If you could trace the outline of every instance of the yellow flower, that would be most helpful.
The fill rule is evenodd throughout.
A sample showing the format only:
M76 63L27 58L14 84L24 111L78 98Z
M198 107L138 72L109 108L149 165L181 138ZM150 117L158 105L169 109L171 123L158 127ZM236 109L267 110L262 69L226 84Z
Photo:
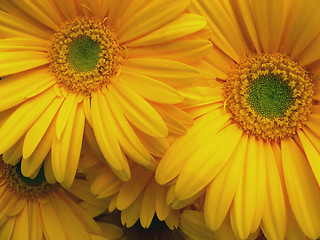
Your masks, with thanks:
M34 179L24 177L21 173L21 167L20 162L15 166L7 165L0 159L0 240L22 239L53 240L59 239L63 240L70 239L80 239L93 240L97 239L104 240L103 233L99 226L87 212L76 201L75 197L71 197L69 193L57 184L53 185L46 182L44 175L44 170L42 167Z
M102 229L109 229L111 224L114 228L114 225L121 227L123 230L123 235L117 238L115 237L109 239L116 240L154 240L165 239L180 240L187 239L181 231L176 229L172 230L162 221L158 221L160 220L155 217L151 224L148 228L143 228L139 222L130 227L126 227L121 224L121 219L120 212L115 211L111 213L103 215L104 216L99 217L98 223ZM106 237L110 236L110 234L106 234ZM119 236L120 234L116 235Z
M22 173L30 178L41 165L47 153L51 150L51 161L53 176L65 187L71 186L77 169L85 122L93 129L94 135L103 154L112 168L119 177L127 182L130 178L130 170L125 155L147 168L154 169L156 165L153 155L157 156L157 150L154 146L170 132L184 134L190 122L186 114L174 105L191 96L189 87L200 78L200 72L193 65L209 52L211 43L200 39L193 34L206 27L206 19L195 14L187 13L186 8L190 5L190 0L113 1L107 0L47 0L34 2L4 0L0 7L0 76L5 78L0 81L1 102L0 107L0 139L0 153L9 154L22 152ZM13 164L17 159L7 158L7 163Z
M179 223L180 210L175 210L171 208L167 202L167 197L170 187L158 185L155 181L154 176L154 172L145 169L131 161L129 161L132 172L132 177L129 182L124 182L116 176L105 162L98 159L90 150L87 145L83 146L82 157L79 163L79 172L85 175L90 185L91 193L96 196L100 201L104 199L108 207L104 207L91 200L90 207L87 209L95 216L100 214L107 209L111 212L117 209L121 211L121 223L130 229L139 220L142 228L149 228L154 218L164 221L170 229L177 228ZM78 196L71 187L69 191ZM80 184L75 185L80 187ZM83 188L88 190L88 187Z
M203 80L209 86L201 88L206 97L206 101L190 107L190 113L196 120L194 125L188 133L174 142L159 164L156 174L156 181L161 184L166 184L175 179L175 198L181 200L188 199L205 191L204 218L210 230L217 231L226 219L230 221L233 233L240 239L245 239L260 227L267 239L317 239L320 235L320 210L319 206L320 198L320 132L319 123L320 119L319 90L320 28L319 1L279 1L275 0L259 1L230 1L196 0L191 7L191 12L199 13L206 17L212 33L213 51L202 64L202 68L215 76L217 82L209 78Z

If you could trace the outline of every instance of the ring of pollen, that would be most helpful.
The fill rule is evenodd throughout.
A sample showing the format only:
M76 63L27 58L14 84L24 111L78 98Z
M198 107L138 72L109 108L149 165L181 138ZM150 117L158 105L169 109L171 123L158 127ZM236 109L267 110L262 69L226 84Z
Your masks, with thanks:
M47 194L55 189L56 184L49 184L46 180L44 173L44 166L41 167L38 174L34 179L28 178L23 176L21 172L21 162L14 166L8 165L1 161L0 164L1 177L4 178L4 182L6 183L7 187L17 194L20 198L31 199L36 199Z
M94 91L105 85L117 74L119 67L125 56L125 48L119 45L116 35L112 30L105 26L104 21L96 20L84 17L69 21L63 24L53 36L51 41L51 45L49 53L50 61L50 68L60 86L69 91L85 95L89 95Z
M231 113L233 119L244 131L261 139L278 142L279 140L289 136L293 136L307 121L313 103L314 85L307 71L297 65L298 64L286 55L277 53L278 54L257 54L249 56L232 70L227 81L224 82L225 98L225 103Z

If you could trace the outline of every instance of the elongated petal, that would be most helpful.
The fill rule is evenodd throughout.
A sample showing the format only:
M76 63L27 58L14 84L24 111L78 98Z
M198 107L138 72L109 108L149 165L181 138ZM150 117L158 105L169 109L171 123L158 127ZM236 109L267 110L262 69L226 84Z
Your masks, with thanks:
M132 176L131 180L123 185L118 195L117 200L117 207L119 210L123 210L133 203L133 201L135 201L139 195L143 190L148 183L153 174L151 171L146 171L142 168L138 166L132 171Z
M44 112L40 117L27 132L24 141L23 150L23 154L24 158L29 158L38 145L47 130L58 110L61 104L63 99L61 98L55 98L53 101ZM50 139L46 139L51 142L52 140Z
M28 37L22 38L24 37L17 38L12 38L0 39L0 50L7 51L18 50L22 50L39 51L45 52L47 51L49 46L49 42L45 40L38 38Z
M39 96L35 97L24 103L13 113L3 125L0 131L0 136L2 140L0 144L0 152L4 152L8 150L13 144L23 136L30 127L43 112L47 107L51 103L55 97L55 94L50 89ZM23 121L20 120L23 119Z
M272 239L284 239L286 230L286 209L284 196L284 192L281 181L276 161L271 148L269 144L265 144L266 164L267 190L265 209L264 209L262 218L261 227L266 237Z
M229 159L239 142L242 132L237 126L233 124L222 130L216 135L214 141L206 142L192 155L187 163L183 168L178 178L176 186L176 192L177 198L182 200L191 197L198 192L208 184L218 173ZM223 144L228 141L228 144Z
M307 236L312 239L316 239L320 234L320 230L318 224L320 221L320 211L319 207L320 197L320 189L312 173L310 166L307 161L307 160L299 148L293 140L289 138L281 142L284 175L288 196L292 210L300 227Z
M9 52L0 52L0 76L4 76L20 72L41 66L49 63L49 59L47 55L47 53L32 51L11 51Z
M215 135L223 126L228 120L229 116L219 109L204 116L196 121L194 125L188 132L185 136L177 138L163 157L158 166L155 177L158 183L163 185L167 183L176 177L181 171L183 167L190 157L202 144L202 140Z
M245 167L242 178L240 180L230 211L230 216L232 228L236 236L242 239L246 239L250 235L254 220L255 216L255 212L257 204L257 170L258 166L257 159L257 148L256 141L254 137L250 137L248 142L247 149L247 157L245 163Z
M206 22L205 18L195 14L185 13L178 18L172 21L166 25L159 29L136 40L134 40L126 44L126 46L131 47L154 45L159 44L183 37L196 32L200 30L206 26Z
M142 36L151 32L163 26L175 18L185 10L190 3L190 0L177 0L174 4L169 0L161 0L157 1L153 1L134 16L127 21L119 31L119 39L120 43L124 43Z
M35 26L19 18L7 13L3 11L0 11L0 37L4 38L13 37L18 37L25 36L23 37L33 36L45 39L49 39L50 37L50 33L44 31L40 28L38 28Z
M206 18L209 26L213 33L211 37L214 43L224 52L234 60L238 62L245 57L246 47L245 42L243 39L241 31L237 23L236 17L233 12L230 1L215 1L197 0L192 2L191 8L191 12L197 13L202 16Z
M51 155L52 155L52 165L54 174L58 182L62 183L65 179L67 165L69 160L70 161L75 159L68 159L68 155L70 148L71 141L71 137L73 133L73 127L75 120L76 113L78 104L74 104L71 110L64 130L62 134L60 139L59 139L55 136L53 139Z
M205 218L206 223L212 231L216 231L220 227L224 220L228 212L235 193L238 186L239 180L242 175L243 170L246 151L247 141L247 137L245 134L240 140L239 144L233 153L228 162L215 178L213 180L208 187L206 193L205 204L204 208Z
M65 188L69 188L72 184L75 177L78 164L80 157L84 128L85 118L82 102L77 107L74 121L70 138L70 147L69 145L66 167L66 171L63 182L61 182L61 185Z
M138 59L127 59L124 63L123 70L129 72L129 71L160 80L166 83L171 86L176 87L189 85L193 82L199 79L201 73L197 69L189 65L179 62L165 59L149 58L140 58Z
M0 104L0 112L15 106L21 103L27 99L28 95L35 91L38 88L46 84L46 83L53 82L53 78L50 74L46 69L42 69L38 70L30 71L13 75L1 80L0 83L0 94L2 97Z
M151 179L144 192L144 194L141 207L140 210L140 222L142 227L147 228L149 227L151 223L155 213L156 189L157 191L156 182L155 183L154 179Z
M120 81L144 98L153 102L156 102L168 104L174 104L182 102L183 98L177 90L166 84L152 78L142 75L130 72L123 71Z
M130 172L129 167L124 155L122 154L117 137L117 134L115 130L115 121L112 115L110 108L107 103L104 95L99 91L92 95L92 120L93 128L96 139L101 151L112 168L116 170L116 174L124 180L130 180Z
M131 58L150 58L156 56L185 63L187 64L192 63L197 63L205 56L209 53L212 47L212 43L210 41L199 39L194 40L187 40L173 41L158 45L152 46L147 46L136 48L128 48L128 56Z
M115 124L116 130L118 134L118 139L122 148L123 148L126 153L131 159L144 166L151 169L155 169L156 163L154 159L142 144L130 125L124 116L120 110L119 112L119 107L116 101L109 95L107 95L106 98L115 119L117 119L117 123Z
M128 88L123 84L119 84L113 83L112 86L109 86L111 96L116 100L123 113L129 121L131 123L145 133L155 137L164 137L168 135L168 130L163 120L160 116L145 100Z
M53 204L40 204L41 214L44 230L45 235L47 240L56 240L54 239L66 240L66 238L63 227L59 218L58 217L56 210L52 205Z

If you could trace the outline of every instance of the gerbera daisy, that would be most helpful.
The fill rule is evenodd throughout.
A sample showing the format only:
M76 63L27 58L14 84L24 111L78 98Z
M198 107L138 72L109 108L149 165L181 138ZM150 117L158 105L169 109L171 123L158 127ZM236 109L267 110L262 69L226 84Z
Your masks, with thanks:
M22 239L53 240L60 239L64 240L79 239L93 240L98 239L105 239L102 231L90 215L77 203L75 198L58 184L51 185L45 180L43 166L40 170L37 176L33 179L27 178L22 175L20 161L16 166L7 165L0 159L0 240Z
M120 178L126 181L130 179L130 170L125 155L149 169L155 168L156 164L148 146L157 143L171 131L185 133L185 114L174 105L191 95L188 87L200 77L200 72L192 65L210 51L210 41L198 39L194 34L206 26L206 19L195 14L187 13L186 8L190 5L190 0L151 0L147 1L77 0L12 1L3 0L0 7L0 75L5 77L0 83L0 119L3 125L0 131L0 153L23 150L22 173L26 176L31 176L41 165L45 155L52 149L52 170L55 177L64 187L69 187L72 183L78 163L85 121L93 128L94 135L103 154L112 168Z
M320 115L319 94L320 26L319 1L279 1L275 0L261 1L231 1L195 0L190 10L206 17L212 32L211 39L214 45L214 52L204 60L203 68L215 75L217 81L210 79L206 80L210 87L202 88L207 100L190 108L190 112L197 120L187 135L174 142L159 164L156 174L157 183L166 184L174 179L175 183L175 197L180 200L187 199L202 191L206 191L204 210L204 218L207 225L212 231L216 231L229 216L234 234L241 239L245 239L260 226L267 239L317 239L320 235L320 164L320 131L319 127Z
M113 240L123 240L127 239L134 240L158 240L162 239L171 240L177 240L190 239L184 237L184 234L180 230L176 229L172 230L162 221L158 221L160 220L156 217L154 218L151 224L148 228L143 228L139 222L130 227L122 226L120 218L120 212L117 211L100 216L97 220L102 230L109 228L109 224L116 225L123 229L123 236L120 238L110 238Z
M178 227L180 211L172 209L167 202L167 196L170 190L170 187L158 185L155 181L154 176L154 172L145 169L131 161L129 161L132 172L132 177L129 182L124 182L116 176L105 162L98 159L88 147L85 144L82 153L83 157L80 161L79 166L79 172L83 173L89 182L91 193L95 195L99 199L105 199L108 204L109 204L108 209L112 213L116 208L121 211L121 218L122 224L129 228L131 227L139 220L142 227L149 228L152 221L155 217L161 221L165 221L169 228L173 229ZM99 208L95 208L96 213L102 213L106 208L104 209L91 202L91 206L96 206Z

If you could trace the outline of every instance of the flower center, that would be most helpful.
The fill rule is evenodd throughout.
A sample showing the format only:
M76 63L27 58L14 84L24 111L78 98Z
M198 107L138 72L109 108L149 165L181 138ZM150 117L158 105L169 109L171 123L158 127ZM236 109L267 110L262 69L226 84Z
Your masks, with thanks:
M48 193L54 189L55 185L50 184L46 181L44 173L44 167L42 166L38 174L34 179L28 178L23 176L21 172L21 162L14 166L8 165L0 161L0 168L2 172L2 177L4 177L7 185L13 191L22 198L35 199Z
M286 55L282 54L259 54L250 56L234 68L224 86L226 100L226 104L232 115L232 119L240 125L244 131L257 137L269 141L277 141L288 136L292 136L306 123L312 104L312 100L314 93L314 85L306 70L303 69Z
M282 80L279 76L272 74L267 74L259 77L255 80L249 83L247 94L248 93L247 101L252 108L261 116L272 119L273 118L281 117L285 116L285 113L293 103L292 90L287 83Z
M78 93L85 95L89 95L94 91L105 85L117 74L119 67L125 56L125 48L119 45L116 35L112 30L105 26L103 21L94 20L85 17L69 21L62 25L58 31L53 36L49 53L50 59L50 68L60 86L71 92Z

